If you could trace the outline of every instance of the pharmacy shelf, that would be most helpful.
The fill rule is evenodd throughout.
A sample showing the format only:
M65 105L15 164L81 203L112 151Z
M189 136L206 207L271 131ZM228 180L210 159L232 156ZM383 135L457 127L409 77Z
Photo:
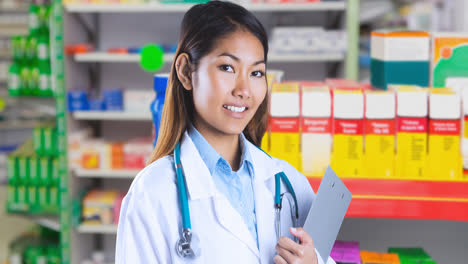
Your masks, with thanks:
M26 25L22 25L18 26L14 25L9 25L11 26L1 26L0 29L0 37L10 37L16 35L27 35L29 31Z
M11 50L9 49L0 49L0 58L9 58L11 55Z
M116 234L117 232L117 225L90 225L82 224L77 227L77 231L80 233L87 234Z
M0 4L0 12L28 12L29 9L27 4Z
M89 52L91 53L76 54L74 58L78 62L93 62L112 63L116 62L117 63L135 63L140 61L140 54L120 54L116 53L96 52ZM167 54L162 58L165 63L171 62L175 54Z
M60 223L58 217L59 216L46 216L34 215L26 213L20 213L10 212L12 215L25 218L31 220L37 224L43 227L45 227L58 232L60 231Z
M195 4L173 4L151 3L146 4L65 4L65 11L72 13L139 13L143 12L148 13L152 13L159 12L163 13L174 12L185 12ZM346 9L346 5L344 1L336 1L332 2L301 3L283 4L265 4L261 3L255 4L248 4L242 5L247 9L254 12L280 12L291 11L298 12L321 11L343 11Z
M38 125L38 122L36 121L0 121L0 131L5 130L27 129L31 129Z
M132 121L152 121L151 113L139 112L112 111L73 111L73 117L77 120L111 120Z
M92 178L124 178L133 179L138 174L140 170L100 170L96 169L92 170L93 169L76 169L75 168L74 173L77 177Z
M334 53L312 54L271 54L267 57L269 62L309 62L332 61L343 61L345 57L343 53L336 52ZM74 58L78 62L90 62L113 63L136 63L140 61L140 54L123 54L100 52L89 52L91 53L76 54ZM166 54L163 59L165 63L171 63L174 57L174 54Z
M403 219L439 220L468 221L468 181L439 181L417 180L398 180L376 179L345 179L342 180L354 196L347 213L347 217L380 218ZM314 190L318 190L321 178L309 178L309 181Z
M58 232L60 231L60 223L58 217L39 217L39 216L33 218L36 223L42 226Z
M345 56L343 53L336 52L334 53L312 54L269 54L268 57L268 62L314 62L335 61L340 61L344 60Z

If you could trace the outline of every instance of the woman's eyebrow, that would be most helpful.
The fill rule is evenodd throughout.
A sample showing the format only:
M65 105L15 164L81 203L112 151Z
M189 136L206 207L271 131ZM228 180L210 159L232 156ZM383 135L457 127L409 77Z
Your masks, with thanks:
M218 57L225 56L229 57L236 61L237 62L241 61L240 60L239 58L232 54L230 53L224 52L219 55L218 56ZM258 61L252 64L254 65L263 64L261 63L265 64L265 60L262 60Z

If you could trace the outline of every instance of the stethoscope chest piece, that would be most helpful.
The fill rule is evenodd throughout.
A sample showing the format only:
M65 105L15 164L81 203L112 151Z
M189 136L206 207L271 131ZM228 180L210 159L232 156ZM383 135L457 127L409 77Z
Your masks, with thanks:
M176 251L179 256L185 259L195 259L199 257L201 253L200 242L198 236L197 236L188 229L184 229L183 228L182 235L179 239L176 244Z

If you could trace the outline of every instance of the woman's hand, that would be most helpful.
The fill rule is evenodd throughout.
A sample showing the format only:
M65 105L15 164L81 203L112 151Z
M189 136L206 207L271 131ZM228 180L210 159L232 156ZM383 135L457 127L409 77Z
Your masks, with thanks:
M278 242L275 248L278 253L274 258L274 263L279 264L297 264L302 263L313 264L317 264L318 262L313 241L307 232L302 228L290 228L290 233L296 237L298 237L301 244L299 244L287 237L281 237Z

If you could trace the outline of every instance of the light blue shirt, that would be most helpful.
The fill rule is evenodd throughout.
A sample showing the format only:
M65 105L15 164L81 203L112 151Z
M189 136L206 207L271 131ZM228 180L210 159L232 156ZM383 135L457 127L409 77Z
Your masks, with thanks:
M215 150L198 131L193 125L189 127L188 133L199 152L201 157L205 163L211 174L218 190L226 196L232 206L241 216L258 246L257 228L254 197L253 184L254 173L253 175L253 165L251 157L247 147L247 140L241 132L239 138L242 152L241 157L241 163L238 171L233 171L229 163L219 154Z

